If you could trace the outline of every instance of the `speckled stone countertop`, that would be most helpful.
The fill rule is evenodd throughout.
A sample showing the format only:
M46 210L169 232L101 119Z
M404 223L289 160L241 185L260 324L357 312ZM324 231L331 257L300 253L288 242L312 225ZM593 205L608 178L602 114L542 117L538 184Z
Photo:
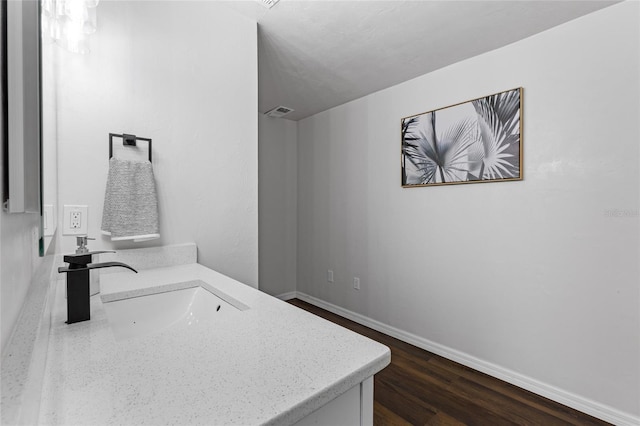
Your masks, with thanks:
M59 283L52 309L51 330L39 423L72 425L195 424L220 425L293 424L341 394L384 368L390 362L390 353L387 347L315 316L198 264L197 263L146 270L134 275L128 271L101 276L102 295L91 297L92 320L67 326L63 280ZM249 307L211 328L168 329L160 333L122 341L115 340L102 304L103 300L152 292L154 287L163 286L182 288L200 283Z

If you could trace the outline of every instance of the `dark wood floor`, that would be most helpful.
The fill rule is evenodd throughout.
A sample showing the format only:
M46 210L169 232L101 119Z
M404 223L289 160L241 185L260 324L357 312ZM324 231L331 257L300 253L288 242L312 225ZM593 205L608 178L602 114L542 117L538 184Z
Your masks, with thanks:
M609 425L607 423L507 383L396 339L294 298L288 302L299 307L386 345L391 349L392 357L391 364L375 376L374 393L374 425L381 425L551 425Z

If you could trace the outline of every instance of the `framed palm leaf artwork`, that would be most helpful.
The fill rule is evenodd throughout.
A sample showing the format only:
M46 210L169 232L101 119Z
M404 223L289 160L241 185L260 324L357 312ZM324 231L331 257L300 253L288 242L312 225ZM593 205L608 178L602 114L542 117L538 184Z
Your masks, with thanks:
M402 153L401 157L402 187L416 187L453 184L522 180L522 87L506 91L413 116L406 117L401 120Z

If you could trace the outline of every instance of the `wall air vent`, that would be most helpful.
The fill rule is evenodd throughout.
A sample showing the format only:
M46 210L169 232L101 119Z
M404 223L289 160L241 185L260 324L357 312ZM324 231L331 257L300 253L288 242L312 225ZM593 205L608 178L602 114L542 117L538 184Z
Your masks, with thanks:
M265 115L275 118L280 118L294 111L292 108L290 108L282 106L278 106L266 112Z
M260 3L265 7L269 9L270 9L280 0L255 0Z

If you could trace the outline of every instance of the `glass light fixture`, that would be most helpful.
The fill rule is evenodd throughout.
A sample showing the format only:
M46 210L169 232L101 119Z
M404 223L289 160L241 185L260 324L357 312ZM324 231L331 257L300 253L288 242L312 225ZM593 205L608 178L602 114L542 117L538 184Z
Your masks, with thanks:
M96 10L99 0L42 0L42 25L43 33L51 37L57 44L70 51L76 53L84 54L89 52L89 35L96 31Z

